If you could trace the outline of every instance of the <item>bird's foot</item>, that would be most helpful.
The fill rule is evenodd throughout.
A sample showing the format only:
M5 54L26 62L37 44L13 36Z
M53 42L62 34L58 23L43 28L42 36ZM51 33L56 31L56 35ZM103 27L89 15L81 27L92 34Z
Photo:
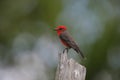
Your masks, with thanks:
M67 52L67 54L69 49L70 48L65 48L63 51L64 54L65 52L66 50Z

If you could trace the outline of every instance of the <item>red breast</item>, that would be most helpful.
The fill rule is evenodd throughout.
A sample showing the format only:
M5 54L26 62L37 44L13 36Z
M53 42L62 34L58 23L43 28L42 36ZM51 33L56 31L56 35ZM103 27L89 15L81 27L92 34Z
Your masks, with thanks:
M66 42L60 39L63 45L67 46L65 47L70 47Z
M62 26L58 26L57 28L54 29L58 32L57 33L59 37L61 33L67 30L66 26L60 25ZM65 45L66 47L70 47L69 46L66 42L61 39L60 39L64 46Z

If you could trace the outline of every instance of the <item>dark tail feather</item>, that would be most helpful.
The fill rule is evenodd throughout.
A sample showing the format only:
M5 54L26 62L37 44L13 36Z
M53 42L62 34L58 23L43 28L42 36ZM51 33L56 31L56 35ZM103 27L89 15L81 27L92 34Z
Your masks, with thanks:
M83 59L85 58L84 54L79 50L81 49L75 49L76 52L80 54Z

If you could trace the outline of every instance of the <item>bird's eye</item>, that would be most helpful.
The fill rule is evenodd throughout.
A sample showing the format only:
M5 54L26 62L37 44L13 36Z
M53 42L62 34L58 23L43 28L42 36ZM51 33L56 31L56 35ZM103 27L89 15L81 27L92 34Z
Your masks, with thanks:
M63 28L58 29L61 30L63 30Z

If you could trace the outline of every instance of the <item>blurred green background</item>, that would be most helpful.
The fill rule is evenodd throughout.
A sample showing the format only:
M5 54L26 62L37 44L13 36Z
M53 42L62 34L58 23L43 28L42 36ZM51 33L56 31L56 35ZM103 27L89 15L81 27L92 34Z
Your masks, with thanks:
M70 50L70 57L74 58L78 62L82 63L86 66L87 70L86 80L120 80L120 0L0 0L0 80L54 80L56 68L58 63L58 54L62 51L64 47L60 43L58 38L56 34L53 30L56 26L61 25L66 25L71 34L79 44L81 49L87 57L87 60L82 62L80 58L73 50Z

